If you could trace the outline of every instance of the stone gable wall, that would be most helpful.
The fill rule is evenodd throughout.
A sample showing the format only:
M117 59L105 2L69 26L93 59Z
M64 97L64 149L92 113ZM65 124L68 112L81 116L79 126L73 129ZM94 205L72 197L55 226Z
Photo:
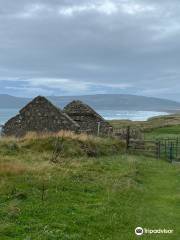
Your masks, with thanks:
M69 104L64 108L64 112L68 114L73 120L79 124L80 128L80 130L86 132L97 135L98 133L98 124L99 126L99 133L103 135L111 134L113 130L111 125L106 121L98 114L92 109L89 106L78 101L73 101L73 102Z
M20 110L19 114L12 118L3 126L2 131L3 135L11 136L12 135L18 137L24 136L28 132L35 132L39 133L50 132L57 132L61 130L66 130L78 132L85 132L97 135L99 130L99 135L107 135L112 133L113 129L111 125L106 121L97 113L91 108L89 106L78 101L75 101L69 104L65 107L63 112L58 108L56 107L44 97L37 97L23 108Z
M20 137L24 135L28 132L33 131L40 133L45 132L57 132L61 130L63 130L78 131L79 127L77 123L76 123L68 116L59 109L52 105L50 102L39 99L40 100L33 101L20 111L20 114L10 119L4 126L2 130L3 135L9 135L7 136L13 135L17 137Z

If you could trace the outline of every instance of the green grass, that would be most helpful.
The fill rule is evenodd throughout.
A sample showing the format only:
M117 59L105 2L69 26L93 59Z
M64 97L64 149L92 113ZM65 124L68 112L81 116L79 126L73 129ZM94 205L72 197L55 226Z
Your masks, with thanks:
M175 126L164 127L158 128L145 132L145 138L149 139L162 138L175 138L180 137L180 125L173 125Z
M26 159L26 158L31 159L31 157L40 155L40 157L45 153L46 155L52 156L52 152L56 149L57 141L59 138L58 145L58 149L59 147L61 152L60 156L63 158L72 157L86 157L92 156L90 157L106 156L119 153L125 150L124 149L125 143L124 143L118 139L111 138L107 138L95 137L83 135L77 135L73 134L66 132L68 133L63 133L58 136L28 136L19 140L11 138L4 138L0 139L0 154L3 156L9 156L13 155L15 156L19 155Z
M180 125L180 114L174 114L170 115L160 116L150 118L146 121L139 121L121 120L113 120L109 121L111 125L115 128L120 128L129 126L133 128L138 128L146 132L155 129L164 127L168 127Z
M140 121L120 120L114 120L110 121L110 123L115 129L118 128L126 128L128 125L132 128L139 129L139 131L143 133L145 139L149 139L166 138L175 138L180 137L180 115L178 114L174 114L172 115L160 116L151 118L146 121Z
M127 155L123 153L123 145L116 140L95 138L81 138L69 137L65 136L64 139L66 145L60 158L58 164L53 164L49 161L52 154L53 146L53 138L14 140L2 140L0 143L0 240L7 240L13 239L18 240L22 239L31 240L51 240L55 239L66 240L126 240L140 239L135 236L134 231L135 227L140 226L148 228L162 228L174 229L173 235L156 235L154 236L146 235L141 239L177 239L180 235L180 197L179 193L180 179L180 165L174 165L162 160L153 159L142 156ZM87 148L92 151L92 147L96 149L95 153L99 153L94 157L90 157L87 153ZM117 144L120 150L117 152Z

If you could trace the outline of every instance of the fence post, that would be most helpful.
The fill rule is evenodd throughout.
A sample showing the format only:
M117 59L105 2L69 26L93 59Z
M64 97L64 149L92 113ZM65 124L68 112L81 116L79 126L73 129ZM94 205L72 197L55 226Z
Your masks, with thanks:
M130 126L128 126L126 132L126 150L130 149L129 148L130 138Z
M161 145L160 141L156 141L156 158L159 159L161 154Z
M178 137L176 140L176 160L178 156Z
M169 152L169 159L171 163L173 159L173 143L171 141Z
M100 128L101 122L98 122L98 125L97 134L99 137L100 132Z
M167 153L167 142L165 138L165 157Z

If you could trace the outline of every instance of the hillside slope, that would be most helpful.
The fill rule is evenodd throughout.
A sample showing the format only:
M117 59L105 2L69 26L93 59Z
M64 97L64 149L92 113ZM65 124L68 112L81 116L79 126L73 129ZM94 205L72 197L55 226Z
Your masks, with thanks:
M0 239L7 240L17 240L21 239L42 240L58 239L65 240L114 240L135 239L134 229L138 226L149 228L173 229L174 233L168 236L156 235L156 239L177 239L180 234L180 218L179 197L178 193L180 182L180 167L161 160L152 159L141 156L136 156L113 152L117 154L112 156L112 152L104 148L104 144L110 146L107 148L112 150L114 144L111 140L79 138L74 136L64 136L65 145L64 152L67 155L61 155L58 164L53 164L50 160L52 153L52 137L45 137L38 139L31 136L19 141L11 139L4 139L0 141ZM98 145L97 149L101 149L101 155L90 157L84 152L78 156L79 142L84 144L89 150L89 146ZM149 239L149 235L142 239Z
M107 110L126 110L157 111L180 110L180 103L174 101L163 99L148 97L132 95L124 94L99 94L95 95L76 96L64 97L50 97L50 99L58 105L63 106L67 104L69 102L75 99L78 99L85 102L91 106L96 109L103 110L103 109Z
M152 98L148 97L131 95L123 94L100 94L98 95L73 96L61 96L63 97L55 96L49 96L48 99L52 101L56 105L62 108L67 104L73 100L80 100L88 104L96 110L124 110L159 111L180 111L180 103L173 101L164 99ZM23 98L15 97L7 95L0 95L0 108L20 108L27 104L31 99L27 98Z
M146 121L140 121L122 120L111 120L109 121L111 125L115 128L127 127L128 126L133 127L137 127L145 131L150 131L153 129L155 129L165 127L176 126L180 125L180 114L170 114L172 115L167 115L154 117L150 118ZM179 131L177 131L176 134L179 134Z
M24 98L12 96L5 94L0 94L0 108L21 108L27 104L31 99L29 98Z

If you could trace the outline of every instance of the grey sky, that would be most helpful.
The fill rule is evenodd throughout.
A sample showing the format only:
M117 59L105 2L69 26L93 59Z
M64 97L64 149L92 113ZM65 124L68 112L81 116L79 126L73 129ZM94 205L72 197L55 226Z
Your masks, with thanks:
M180 100L180 0L170 0L65 0L15 0L0 0L0 93L7 93L19 96L52 95L70 95L104 93L129 93L148 96L153 96Z

